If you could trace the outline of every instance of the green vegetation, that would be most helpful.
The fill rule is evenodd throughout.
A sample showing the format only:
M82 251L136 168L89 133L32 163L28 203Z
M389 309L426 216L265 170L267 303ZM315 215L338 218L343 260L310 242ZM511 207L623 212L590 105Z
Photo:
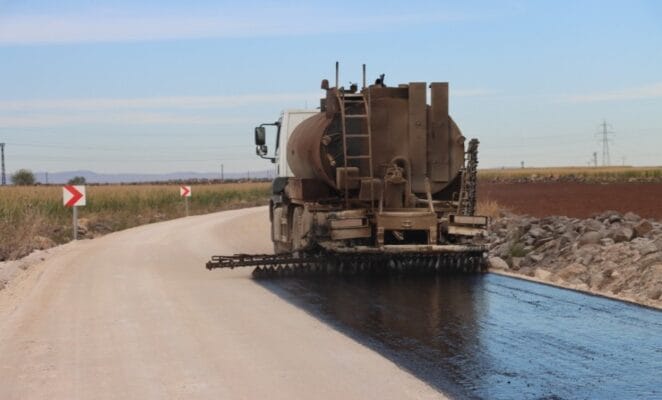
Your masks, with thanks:
M85 177L81 176L76 176L72 178L68 181L69 186L70 185L84 185L86 184L86 180Z
M515 242L513 242L509 249L509 254L511 258L520 257L525 257L528 253L523 245L519 243Z
M25 186L34 185L36 181L34 174L30 170L24 169L20 169L14 173L11 177L11 182L15 185L21 186Z
M73 234L71 225L72 211L62 205L62 186L7 186L0 188L0 260L20 258L35 249L71 241ZM79 208L79 224L86 231L85 236L90 237L139 225L181 217L185 215L184 201L179 195L179 185L105 185L101 186L87 186L87 206ZM197 185L192 187L193 195L190 199L190 215L203 214L222 210L266 204L269 197L270 183L250 183L237 183Z

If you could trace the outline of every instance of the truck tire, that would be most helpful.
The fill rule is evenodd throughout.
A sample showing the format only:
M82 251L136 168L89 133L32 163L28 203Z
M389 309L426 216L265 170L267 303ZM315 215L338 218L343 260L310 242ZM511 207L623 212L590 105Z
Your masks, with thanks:
M291 252L291 246L289 243L279 242L274 242L274 253L277 254L287 253Z
M292 220L291 234L292 242L292 251L297 251L301 250L304 246L303 239L303 207L298 206L293 209Z
M273 209L273 217L271 229L272 229L272 239L274 246L274 254L288 253L292 250L291 241L291 228L289 225L289 218L283 215L287 213L288 211L287 207L278 206ZM287 241L282 241L283 237L287 239Z

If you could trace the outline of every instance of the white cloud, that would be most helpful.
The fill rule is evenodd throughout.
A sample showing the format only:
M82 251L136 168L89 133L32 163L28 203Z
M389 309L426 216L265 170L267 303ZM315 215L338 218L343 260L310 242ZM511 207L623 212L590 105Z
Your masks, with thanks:
M98 98L76 99L54 99L44 100L40 99L24 100L8 100L0 101L0 113L11 111L60 110L74 110L78 111L124 109L152 109L156 108L185 109L216 109L237 107L262 104L278 104L295 102L302 103L307 100L317 99L321 93L280 93L278 94L252 94L225 96L177 96L130 98Z
M658 98L662 98L662 82L642 86L609 91L571 95L562 97L563 101L575 103L601 102L606 101L619 101L636 100Z
M433 13L382 15L373 14L354 17L343 15L330 15L324 12L286 10L250 10L231 15L195 15L131 16L93 13L84 15L16 15L0 16L0 45L51 44L100 42L115 42L224 37L255 37L289 35L299 35L388 29L397 26L453 20L467 19L460 15Z
M0 100L0 128L43 127L83 125L210 125L251 124L257 119L246 116L240 117L229 115L233 108L271 104L287 105L292 104L302 104L306 101L315 99L320 95L311 93L283 93L279 94L251 94L228 96L176 96L133 98L50 99L12 100Z
M246 124L254 123L256 119L247 117L220 117L197 115L181 115L155 112L151 113L143 112L105 112L107 113L65 114L58 114L38 113L26 115L0 115L0 128L26 128L83 125L200 125L223 125Z
M0 100L0 128L40 127L101 124L124 125L162 125L166 124L197 125L251 124L260 119L227 115L235 108L272 104L286 107L306 103L315 104L322 93L309 93L251 94L224 96L174 96L131 98L32 99L28 100ZM453 90L452 96L463 97L489 96L494 92L481 89Z

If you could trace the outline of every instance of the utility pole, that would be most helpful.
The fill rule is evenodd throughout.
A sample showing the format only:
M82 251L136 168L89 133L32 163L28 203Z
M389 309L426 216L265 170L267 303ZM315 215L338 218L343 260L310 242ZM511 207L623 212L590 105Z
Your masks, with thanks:
M592 163L594 167L597 167L598 161L597 152L593 152L593 159Z
M224 182L224 165L225 164L221 163L221 182Z
M5 143L0 143L0 155L1 181L1 185L4 186L6 185L6 177L5 164L4 151Z
M615 133L608 128L611 128L609 124L608 125L604 119L603 122L600 126L602 130L596 134L601 138L599 139L602 144L602 166L609 166L610 164L609 144L610 138L609 140L609 135Z

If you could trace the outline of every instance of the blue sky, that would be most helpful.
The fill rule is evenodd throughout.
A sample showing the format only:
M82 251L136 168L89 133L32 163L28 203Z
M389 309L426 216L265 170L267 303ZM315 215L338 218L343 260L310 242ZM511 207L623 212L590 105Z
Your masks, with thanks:
M366 62L370 79L385 72L387 85L415 81L450 81L451 113L465 135L481 139L481 167L517 166L522 161L531 166L586 165L594 151L602 152L595 134L604 118L612 126L611 163L637 165L662 165L662 3L655 1L592 1L412 2L390 1L368 2L275 2L87 1L0 1L0 142L6 142L7 169L29 168L40 171L90 169L99 172L217 171L222 161L226 171L264 170L270 165L254 156L252 126L277 119L282 108L301 108L317 104L320 79L333 77L333 63L340 60L342 84L360 80L360 65Z

